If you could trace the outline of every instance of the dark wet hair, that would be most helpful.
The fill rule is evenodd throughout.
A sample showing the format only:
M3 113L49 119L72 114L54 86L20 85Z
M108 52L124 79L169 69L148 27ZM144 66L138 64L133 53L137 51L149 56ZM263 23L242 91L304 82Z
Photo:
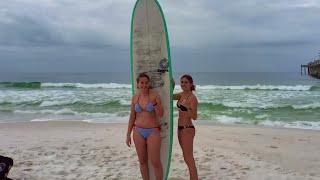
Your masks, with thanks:
M140 73L137 78L136 81L138 84L141 77L142 79L144 77L148 79L148 81L150 81L150 77L145 73Z
M195 91L195 86L193 82L193 79L190 75L186 74L182 76L181 76L180 80L184 78L186 78L189 82L190 84L191 82L191 91Z
M7 173L8 173L10 169L13 165L13 159L9 157L5 157L0 155L0 179L1 179L5 178Z

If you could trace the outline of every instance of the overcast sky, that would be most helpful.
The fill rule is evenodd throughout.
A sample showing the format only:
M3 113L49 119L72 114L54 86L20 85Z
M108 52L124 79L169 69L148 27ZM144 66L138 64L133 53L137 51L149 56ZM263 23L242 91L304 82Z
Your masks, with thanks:
M175 72L244 72L274 72L289 72L300 71L300 64L306 63L317 56L320 45L320 0L243 0L239 1L231 0L159 0L167 20L171 46L173 67ZM0 0L0 72L122 72L129 71L130 67L129 41L131 16L135 0Z

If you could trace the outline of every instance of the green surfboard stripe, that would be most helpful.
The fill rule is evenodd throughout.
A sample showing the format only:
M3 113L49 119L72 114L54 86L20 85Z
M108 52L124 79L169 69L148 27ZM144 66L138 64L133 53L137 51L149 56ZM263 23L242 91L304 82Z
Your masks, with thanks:
M173 86L170 80L170 127L169 132L170 130L169 145L169 151L167 163L167 168L165 172L165 180L167 180L169 175L171 163L172 154L173 136ZM136 7L140 0L137 0L134 7L131 20L131 24L130 41L130 53L131 75L132 91L133 96L135 92L134 89L134 83L135 79L133 79L133 28L135 13ZM171 54L170 47L169 38L166 21L161 7L158 1L154 0L156 3L162 17L166 38L167 49L169 64L169 75L172 80L172 71Z

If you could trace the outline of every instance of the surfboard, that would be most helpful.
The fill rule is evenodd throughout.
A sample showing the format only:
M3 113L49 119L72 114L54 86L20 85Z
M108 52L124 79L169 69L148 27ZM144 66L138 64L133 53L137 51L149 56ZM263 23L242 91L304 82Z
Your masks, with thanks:
M173 89L171 81L172 79L172 71L169 40L165 18L160 5L157 0L137 0L134 7L132 16L131 25L130 47L131 57L131 71L132 93L134 94L136 90L136 78L140 73L144 73L148 74L151 80L151 85L154 90L159 92L164 110L164 116L158 119L159 124L161 127L161 162L163 167L164 179L168 179L169 172L170 168L173 137L173 106L172 102L173 96ZM155 179L152 165L149 160L149 171L151 179Z

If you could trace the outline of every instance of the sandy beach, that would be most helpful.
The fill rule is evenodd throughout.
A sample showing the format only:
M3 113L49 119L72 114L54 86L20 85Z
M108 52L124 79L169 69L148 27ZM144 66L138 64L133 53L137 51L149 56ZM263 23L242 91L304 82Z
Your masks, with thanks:
M9 175L13 179L90 179L141 179L135 147L127 148L124 142L126 129L126 124L99 124L80 122L40 122L18 123L0 123L0 154L12 157L15 163ZM319 154L320 144L320 135L319 131L293 129L284 129L249 126L206 124L196 124L195 157L200 179L243 180L285 180L312 180L320 179L320 158ZM188 179L187 167L184 163L180 147L175 136L170 176L170 180Z

